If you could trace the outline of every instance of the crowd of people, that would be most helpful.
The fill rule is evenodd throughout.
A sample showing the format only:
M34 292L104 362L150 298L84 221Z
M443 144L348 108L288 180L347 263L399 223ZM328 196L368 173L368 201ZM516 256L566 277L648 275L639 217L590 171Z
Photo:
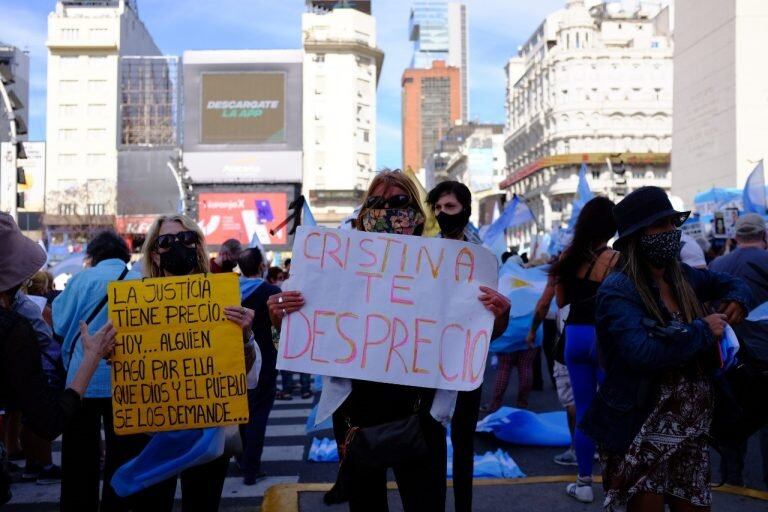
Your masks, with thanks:
M405 511L443 511L446 506L446 431L451 430L455 511L472 511L474 432L480 412L492 413L501 407L512 369L520 374L516 406L524 409L545 365L569 418L573 446L555 458L557 464L578 466L578 476L564 491L579 502L593 502L593 466L598 453L606 498L604 510L662 511L667 503L673 511L707 510L710 505L709 427L714 412L716 376L722 374L721 340L746 317L751 308L768 300L768 252L765 221L758 215L743 215L736 224L736 249L712 261L707 270L704 250L682 241L681 226L691 212L674 210L664 190L643 186L616 204L599 196L583 206L568 246L548 263L548 283L536 307L523 350L500 354L490 404L481 405L482 387L464 393L358 380L325 379L320 401L333 401L332 422L341 458L336 486L326 497L326 502L347 502L351 511L387 511L387 470L392 468ZM172 510L178 479L181 483L183 510L217 510L231 454L227 453L127 497L119 497L108 483L116 470L146 448L150 435L116 436L113 430L109 356L115 342L115 330L107 318L106 291L110 281L216 272L239 272L241 302L225 308L226 317L241 329L247 370L249 421L239 427L243 448L236 458L246 486L267 477L260 464L267 422L275 400L312 399L312 376L276 370L277 350L283 318L305 306L301 291L281 288L290 275L290 260L272 267L261 250L230 239L210 258L203 233L193 220L183 215L159 216L149 229L138 264L131 265L131 253L122 238L110 230L96 234L87 246L87 267L57 293L44 271L45 251L23 235L11 217L0 213L0 370L4 444L10 458L26 457L24 477L41 483L61 481L61 510ZM482 241L470 223L472 197L461 182L441 182L422 200L415 182L402 171L383 171L374 177L352 226L361 231L422 236L428 216L434 215L442 238L478 244ZM494 316L493 338L504 334L510 319L510 299L493 289L480 286L478 300ZM745 446L744 439L723 446L722 477L729 483L741 484ZM62 468L52 464L50 441L62 433ZM526 265L528 259L509 251L503 264ZM536 332L544 324L544 366ZM762 431L764 461L768 464L768 427ZM7 482L0 486L0 501L10 499ZM682 261L693 251L695 266Z

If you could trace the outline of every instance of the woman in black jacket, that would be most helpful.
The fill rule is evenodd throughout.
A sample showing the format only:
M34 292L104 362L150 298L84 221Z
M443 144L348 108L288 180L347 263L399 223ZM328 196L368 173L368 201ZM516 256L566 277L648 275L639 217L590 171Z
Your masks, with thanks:
M613 209L620 236L614 245L623 254L617 270L604 281L598 292L596 315L600 357L606 376L580 428L595 441L600 451L606 495L605 510L663 512L666 500L673 512L709 510L711 503L709 453L707 439L713 411L713 393L710 376L719 365L719 342L728 323L735 324L743 319L751 298L745 283L726 275L692 268L678 262L681 234L678 229L690 212L675 212L664 190L654 187L644 187L628 195ZM705 303L720 302L720 313L708 313Z

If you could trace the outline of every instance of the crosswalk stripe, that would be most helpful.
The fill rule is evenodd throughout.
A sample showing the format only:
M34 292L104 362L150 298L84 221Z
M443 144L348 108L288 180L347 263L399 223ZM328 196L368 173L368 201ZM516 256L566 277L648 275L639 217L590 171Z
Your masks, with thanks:
M312 410L303 408L301 409L273 409L270 414L270 418L307 418Z
M266 437L278 437L301 436L305 435L306 426L303 424L292 424L290 425L268 425L266 429Z
M289 445L285 446L265 446L263 450L262 461L297 461L303 459L304 449L304 445Z
M269 487L279 484L293 484L298 482L298 476L281 476L269 477L256 483L252 486L245 486L242 482L242 476L225 478L222 498L251 498L262 497ZM60 485L50 485L40 486L33 483L12 484L13 498L8 504L15 505L38 503L58 503L60 495ZM176 494L176 499L181 499L181 486L177 483Z

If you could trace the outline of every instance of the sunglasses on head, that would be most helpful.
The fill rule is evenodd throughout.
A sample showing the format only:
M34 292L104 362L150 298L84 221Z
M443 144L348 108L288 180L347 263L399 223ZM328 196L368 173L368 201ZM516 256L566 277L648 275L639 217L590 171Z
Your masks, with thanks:
M411 202L410 196L403 194L400 194L386 198L382 196L369 196L367 199L365 204L366 208L403 208L409 205Z
M177 240L186 245L192 245L198 243L198 236L196 232L192 231L184 231L174 234L167 234L158 236L157 243L157 247L161 249L169 249Z

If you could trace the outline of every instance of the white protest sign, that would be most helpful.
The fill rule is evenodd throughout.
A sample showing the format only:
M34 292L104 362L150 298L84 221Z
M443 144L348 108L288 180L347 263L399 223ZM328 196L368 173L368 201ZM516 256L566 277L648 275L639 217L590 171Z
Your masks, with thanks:
M299 290L305 298L305 307L283 319L278 354L278 368L298 372L424 387L465 391L475 389L481 384L494 320L478 299L481 285L496 288L497 266L495 255L479 245L442 239L318 228L300 227L295 237L290 280L284 283L283 290Z

